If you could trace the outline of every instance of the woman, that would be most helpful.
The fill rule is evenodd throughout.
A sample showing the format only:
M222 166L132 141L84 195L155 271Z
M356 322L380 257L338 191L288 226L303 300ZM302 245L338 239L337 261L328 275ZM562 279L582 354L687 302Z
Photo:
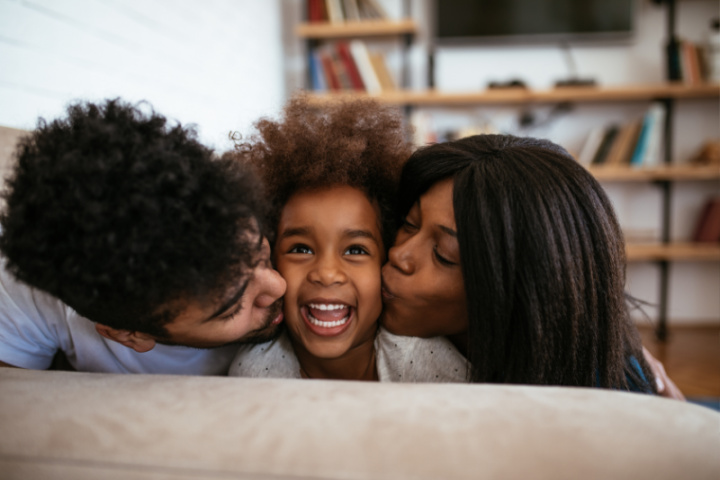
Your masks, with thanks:
M383 324L391 333L427 337L445 334L471 362L470 381L599 387L648 392L656 392L654 377L645 359L635 326L629 316L624 289L625 254L622 234L610 203L599 183L562 148L548 141L501 135L480 135L418 149L403 169L399 201L400 230L383 271L384 301Z

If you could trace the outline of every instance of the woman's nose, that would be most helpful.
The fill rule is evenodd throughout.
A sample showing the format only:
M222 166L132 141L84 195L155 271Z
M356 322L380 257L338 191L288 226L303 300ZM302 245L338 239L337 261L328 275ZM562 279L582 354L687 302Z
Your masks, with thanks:
M415 262L413 258L411 242L406 241L402 243L396 242L395 246L391 247L388 253L388 259L391 266L392 266L401 272L407 275L414 273L415 267Z

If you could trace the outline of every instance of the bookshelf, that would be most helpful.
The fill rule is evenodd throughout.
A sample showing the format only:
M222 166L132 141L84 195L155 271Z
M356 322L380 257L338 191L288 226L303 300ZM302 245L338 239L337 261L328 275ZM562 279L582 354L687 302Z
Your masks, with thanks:
M546 90L512 89L485 90L474 92L442 92L435 90L398 90L372 95L379 101L393 105L432 106L511 104L577 102L649 101L661 98L679 99L710 98L720 96L720 84L689 85L675 82L656 84L643 84L615 87L565 87ZM367 95L363 93L347 92L314 93L314 100L319 104L347 95Z
M393 36L412 34L416 32L417 28L416 23L412 20L407 19L398 21L388 20L375 20L349 21L341 23L322 22L312 23L304 23L297 26L295 32L298 37L305 39L334 39L358 37L370 37Z
M704 166L680 163L671 157L672 147L673 118L676 102L695 99L716 100L720 97L720 83L685 83L677 80L657 83L610 86L568 87L539 90L516 88L452 92L444 92L436 89L410 90L403 88L371 94L355 91L311 92L311 100L319 105L349 96L370 96L383 103L403 107L407 113L414 107L455 107L507 105L554 104L566 102L593 103L661 102L665 113L661 139L665 153L661 165L650 167L637 167L609 165L591 166L588 170L599 180L605 182L620 182L630 185L643 182L659 187L661 199L658 206L661 217L661 237L659 242L651 244L629 243L626 250L628 262L650 262L659 266L659 297L657 335L663 341L667 334L667 324L669 277L670 262L720 262L720 244L708 244L670 241L672 186L678 181L720 181L720 166ZM321 39L381 36L405 36L407 48L416 27L411 20L373 22L347 22L343 24L300 24L296 30L298 37L316 41ZM668 28L674 32L674 18L670 18ZM402 85L409 85L404 74Z
M409 5L405 5L404 19L396 20L388 18L386 13L379 7L373 8L375 18L349 19L347 16L341 21L327 19L311 21L313 8L318 8L310 5L311 0L306 0L307 22L296 25L295 33L298 38L305 40L307 72L306 89L310 89L319 83L328 83L324 87L338 94L336 90L340 86L340 92L369 90L375 93L393 91L408 85L408 52L417 28L415 21L409 18ZM400 81L396 83L387 69L383 55L377 53L374 58L364 45L365 40L379 40L398 38L402 40L402 48L401 52L402 66ZM325 49L326 54L320 53L324 44L331 44L335 42L351 42L346 54L340 66L329 59L333 54L326 53L332 48ZM350 73L351 81L344 83L328 77L338 75L338 68L348 71L354 70L358 73ZM357 45L351 45L358 40L364 41L360 53L356 49ZM342 8L344 15L348 15L347 4ZM336 46L337 55L344 56L339 51L340 46ZM359 60L356 55L365 56L366 60ZM357 6L361 4L357 1L352 1ZM324 82L318 76L327 78ZM329 74L328 70L336 70ZM380 65L373 64L378 61Z

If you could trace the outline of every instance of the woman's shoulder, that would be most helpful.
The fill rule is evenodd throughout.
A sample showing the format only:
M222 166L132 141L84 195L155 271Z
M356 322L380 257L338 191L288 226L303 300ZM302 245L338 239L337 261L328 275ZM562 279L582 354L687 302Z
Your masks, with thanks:
M467 382L469 370L469 364L465 358L454 346L451 342L444 337L423 338L394 335L381 327L378 331L375 343L377 358L378 375L381 381L404 382Z
M230 367L228 374L230 376L284 378L300 378L300 366L287 334L283 331L278 337L266 343L242 345L239 349Z

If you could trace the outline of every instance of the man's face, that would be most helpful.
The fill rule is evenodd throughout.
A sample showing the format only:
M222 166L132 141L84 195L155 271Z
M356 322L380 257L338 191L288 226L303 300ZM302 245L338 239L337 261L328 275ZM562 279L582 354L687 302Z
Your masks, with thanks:
M219 303L190 301L176 318L164 326L170 337L162 339L157 339L158 343L189 346L199 348L211 348L233 343L259 343L275 337L283 320L282 299L286 289L286 283L279 273L273 269L270 263L270 248L267 239L263 239L258 261L255 268L223 296Z

